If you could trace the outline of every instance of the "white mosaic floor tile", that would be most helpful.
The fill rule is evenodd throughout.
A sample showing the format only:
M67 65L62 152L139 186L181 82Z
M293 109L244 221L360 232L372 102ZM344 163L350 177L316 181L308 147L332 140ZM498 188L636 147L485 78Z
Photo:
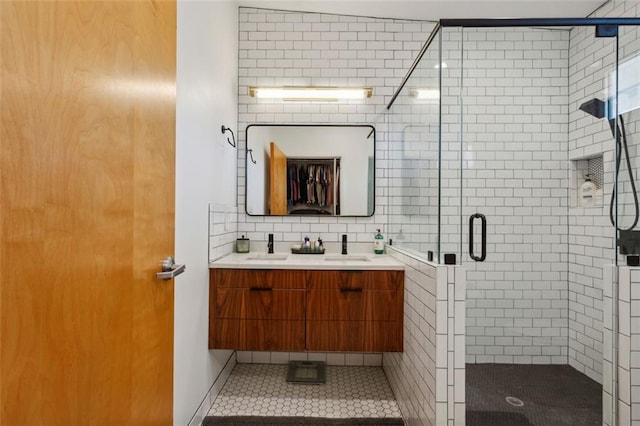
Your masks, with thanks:
M286 383L287 365L261 364L237 364L208 413L213 416L300 416L338 418L373 417L402 417L382 368L376 367L326 366L326 384L320 385Z

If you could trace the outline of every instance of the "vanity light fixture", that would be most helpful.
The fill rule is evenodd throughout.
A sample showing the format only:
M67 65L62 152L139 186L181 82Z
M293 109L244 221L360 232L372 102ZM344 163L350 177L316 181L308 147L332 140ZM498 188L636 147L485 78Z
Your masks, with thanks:
M258 98L281 99L287 101L304 101L308 100L327 101L333 101L350 99L353 100L369 98L373 95L373 87L367 87L344 88L338 87L318 87L310 86L306 87L298 86L285 86L281 87L249 87L249 96Z

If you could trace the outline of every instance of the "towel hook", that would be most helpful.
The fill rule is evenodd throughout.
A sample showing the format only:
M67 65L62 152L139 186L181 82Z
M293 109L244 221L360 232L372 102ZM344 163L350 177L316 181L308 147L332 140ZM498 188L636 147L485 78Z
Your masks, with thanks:
M253 157L252 151L254 150L250 149L247 148L245 153L249 155L251 160L253 164L257 164L254 158Z
M221 127L222 134L226 134L224 133L228 130L231 134L233 139L233 143L227 136L227 140L230 145L235 148L236 146L235 136L231 128L225 127L223 124Z

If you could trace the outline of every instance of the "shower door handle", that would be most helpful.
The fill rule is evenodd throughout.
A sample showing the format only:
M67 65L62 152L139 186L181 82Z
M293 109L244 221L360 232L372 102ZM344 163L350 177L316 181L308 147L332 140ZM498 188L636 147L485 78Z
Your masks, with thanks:
M486 259L486 217L482 214L476 213L471 215L469 219L469 255L474 261L481 262ZM481 219L481 256L475 256L474 251L474 221L477 217Z

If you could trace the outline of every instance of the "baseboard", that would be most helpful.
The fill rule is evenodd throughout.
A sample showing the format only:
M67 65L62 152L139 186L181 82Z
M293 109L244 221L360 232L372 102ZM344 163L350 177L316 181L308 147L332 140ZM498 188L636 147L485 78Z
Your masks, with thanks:
M201 426L203 421L228 378L236 363L236 354L235 350L230 356L225 365L216 378L213 383L196 412L187 426Z

